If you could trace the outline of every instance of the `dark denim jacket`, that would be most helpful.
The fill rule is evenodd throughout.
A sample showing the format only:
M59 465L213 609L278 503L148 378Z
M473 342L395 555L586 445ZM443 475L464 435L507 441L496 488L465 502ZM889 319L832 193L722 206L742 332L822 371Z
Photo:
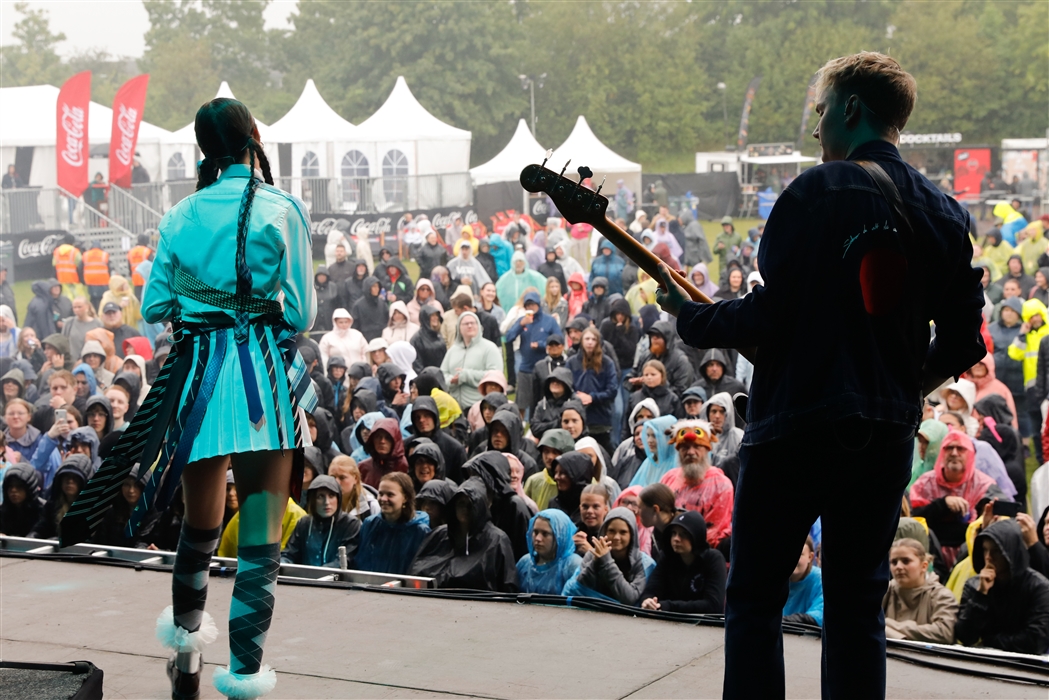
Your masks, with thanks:
M921 416L923 375L946 377L960 375L987 354L980 332L983 295L980 270L973 270L967 211L903 161L893 144L876 141L861 145L846 161L830 162L808 170L792 182L777 201L767 223L757 260L765 283L743 298L709 305L688 302L679 314L677 329L684 342L697 348L757 346L757 360L752 382L744 444L758 444L850 416L917 426ZM893 223L889 206L870 176L852 160L878 161L896 184L907 207L917 240L905 242ZM860 273L881 281L882 300L898 291L900 300L869 314L870 284L866 301ZM935 322L935 338L930 345L930 321ZM910 274L898 268L904 259Z

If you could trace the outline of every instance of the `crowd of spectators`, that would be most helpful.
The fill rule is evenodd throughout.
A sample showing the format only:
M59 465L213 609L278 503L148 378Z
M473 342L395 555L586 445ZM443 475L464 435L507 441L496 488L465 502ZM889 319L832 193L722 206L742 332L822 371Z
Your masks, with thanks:
M753 367L734 350L689 348L655 303L655 282L589 227L550 217L543 226L516 214L496 232L474 223L438 230L422 215L408 222L398 247L373 248L343 227L333 227L314 278L318 310L314 328L297 340L321 402L310 417L301 500L289 502L283 525L283 561L325 567L339 567L341 550L350 569L433 578L438 587L596 597L657 612L723 613L740 445L746 423L735 399L747 393ZM985 269L987 358L929 398L915 444L913 475L890 556L891 579L883 604L888 637L1042 654L1049 651L1049 471L1043 466L1029 486L1023 463L1028 453L1041 460L1049 382L1049 310L1048 215L1014 231L1015 249L997 227L974 239L974 265ZM51 538L60 532L62 517L133 418L170 351L169 329L144 323L139 310L141 289L150 271L149 239L131 251L132 279L110 274L98 245L67 240L55 252L56 277L32 283L33 298L21 323L11 288L0 276L0 365L3 475L0 531L8 535ZM763 281L756 262L762 226L740 235L726 216L711 246L691 211L673 215L662 205L656 215L624 213L619 224L715 299L740 298ZM150 512L134 538L123 527L141 494L136 468L95 538L112 545L174 550L182 520L181 494L164 512ZM783 597L783 620L820 626L823 616L821 523L814 522ZM229 477L220 555L235 555L239 522L236 487ZM813 435L813 459L819 459L819 436Z

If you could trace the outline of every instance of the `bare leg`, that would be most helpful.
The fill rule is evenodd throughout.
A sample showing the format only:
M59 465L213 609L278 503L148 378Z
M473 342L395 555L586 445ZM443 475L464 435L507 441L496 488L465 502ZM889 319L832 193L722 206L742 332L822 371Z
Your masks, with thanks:
M185 509L185 522L197 529L211 529L222 526L226 494L226 475L230 462L229 456L220 456L201 460L188 464L183 471L182 480Z
M274 450L233 455L232 462L240 507L239 546L248 546L267 544L281 541L281 526L288 500L293 451ZM223 499L218 510L220 522L225 493L223 488Z

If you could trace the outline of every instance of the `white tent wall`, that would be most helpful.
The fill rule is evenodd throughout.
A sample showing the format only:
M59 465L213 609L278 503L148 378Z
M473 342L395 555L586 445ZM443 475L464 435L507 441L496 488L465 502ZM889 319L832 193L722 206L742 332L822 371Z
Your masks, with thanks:
M605 180L603 193L614 193L616 180L623 179L628 187L638 195L641 191L641 164L634 163L614 152L599 140L589 127L584 116L580 115L573 130L563 144L554 151L546 167L558 173L570 159L571 161L565 175L573 174L577 180L576 169L581 166L588 166L594 173L593 182L595 187Z
M542 162L546 150L535 140L524 119L520 119L515 132L508 143L498 154L488 161L470 170L475 185L480 185L501 182L511 182L518 181L521 170L529 164Z

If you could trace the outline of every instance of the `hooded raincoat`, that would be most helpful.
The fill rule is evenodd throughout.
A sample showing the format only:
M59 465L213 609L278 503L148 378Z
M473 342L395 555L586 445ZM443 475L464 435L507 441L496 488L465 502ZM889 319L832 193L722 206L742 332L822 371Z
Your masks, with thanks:
M457 319L455 339L442 361L441 368L448 385L448 392L457 402L461 408L468 409L481 398L478 388L484 375L490 370L503 370L503 359L497 346L481 336L481 324L475 313L465 312ZM467 345L459 329L463 319L471 316L478 324L478 334ZM457 381L451 381L457 376Z
M549 507L554 509L553 500L559 495L557 486L552 474L553 466L549 472L545 467L541 469L535 474L526 478L523 489L526 495L536 503L538 510L544 510ZM539 448L547 447L557 452L561 455L574 450L574 441L569 433L562 429L558 428L546 431L539 443Z
M915 439L914 458L912 465L912 473L909 488L924 473L932 471L938 459L942 442L949 430L947 424L935 419L927 419L921 423L917 434L929 442L923 459L920 454L917 435Z
M360 331L352 327L353 319L349 312L339 307L332 312L331 319L332 330L322 336L319 343L322 363L326 369L330 356L340 356L349 365L358 362L367 362L366 346L368 342ZM335 322L341 318L351 320L351 327L347 329L339 329Z
M448 522L430 533L422 543L410 567L411 575L434 578L436 588L460 588L504 592L517 592L518 585L511 545L507 535L490 521L484 484L478 479L472 478L463 483L457 490L447 508ZM466 530L456 515L459 502L465 500L469 511L469 526Z
M493 450L489 450L469 460L463 467L464 476L477 476L484 485L491 503L491 517L493 524L507 535L516 557L510 560L511 564L527 552L527 541L528 525L532 514L527 504L514 490L510 480L510 465L503 453Z
M6 468L3 474L2 489L5 497L0 505L0 532L8 536L17 537L26 537L40 518L45 504L42 487L43 481L39 474L31 465L24 463L16 463ZM25 499L18 506L6 497L8 488L15 485L22 487L26 492Z
M647 457L641 465L631 481L629 486L639 486L644 487L660 481L664 475L677 466L676 452L665 431L677 422L678 418L672 415L657 417L644 423L642 439ZM650 436L654 436L657 446L654 452L649 442Z
M332 517L324 518L318 513L315 501L316 494L323 489L330 492L341 500L340 486L334 478L326 475L318 475L311 483L307 491L307 515L298 520L286 547L281 555L281 562L311 566L339 568L339 547L345 547L348 561L354 561L361 530L361 523L357 518L337 508Z
M429 438L440 451L443 457L443 465L449 478L456 483L461 483L465 477L462 472L462 467L467 459L466 451L462 445L441 428L440 413L435 399L431 396L419 396L412 405L411 418L413 433L417 436ZM421 413L428 413L433 417L434 429L425 433L420 426L419 420Z
M573 538L576 532L576 527L564 512L556 509L547 509L541 511L530 520L528 531L528 554L518 560L516 566L520 592L556 595L560 595L566 583L578 573L582 558L576 553ZM538 564L532 536L533 529L538 518L542 518L548 522L555 539L555 558L543 564Z
M359 463L362 482L377 489L382 478L385 474L397 471L407 473L408 466L404 451L404 447L400 429L396 420L389 418L384 418L374 423L369 437L365 445L365 450L370 457ZM393 445L391 452L385 456L379 456L375 451L374 443L377 433L384 433L392 439Z
M373 275L366 278L363 283L363 296L354 303L350 311L351 315L357 322L359 330L368 342L383 335L382 333L388 322L389 314L388 310L389 305L383 298L379 279ZM380 295L374 295L370 292L375 285L380 285Z
M360 570L405 575L409 573L412 561L422 542L430 532L428 514L418 511L406 522L387 522L381 514L371 515L366 519L361 528L359 550L351 568Z
M545 290L546 278L541 274L529 266L524 252L515 251L512 257L510 270L500 277L496 284L497 295L505 309L519 301L526 288L533 287L538 290ZM524 264L523 270L519 274L517 270L518 260Z
M560 454L555 461L556 468L560 468L568 477L570 481L570 487L563 491L558 489L555 496L549 500L547 507L564 511L577 526L581 523L580 510L579 506L583 489L593 482L594 467L589 455L573 450Z
M651 573L638 602L651 598L656 598L662 611L673 612L719 614L724 611L727 570L724 558L720 552L707 546L706 522L699 513L690 511L677 515L660 534L663 556ZM670 540L674 526L682 529L692 543L692 562L686 565L681 555L673 551Z
M389 344L398 341L409 341L419 330L419 325L411 322L406 304L399 299L390 304L387 325L382 332L382 336ZM395 318L395 314L400 314L400 318Z

